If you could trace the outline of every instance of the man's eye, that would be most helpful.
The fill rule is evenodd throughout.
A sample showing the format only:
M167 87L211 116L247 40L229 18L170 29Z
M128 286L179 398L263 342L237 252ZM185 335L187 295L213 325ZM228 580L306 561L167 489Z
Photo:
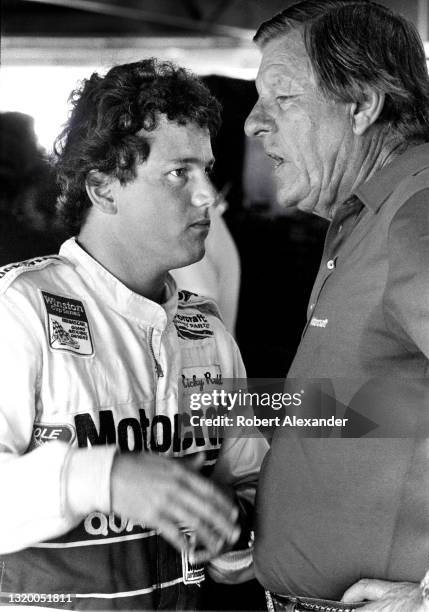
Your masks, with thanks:
M180 168L170 171L170 173L171 175L177 178L185 178L187 174L187 169L185 168Z
M285 102L290 100L294 96L290 96L284 95L282 96L277 96L277 98L276 98L279 103Z

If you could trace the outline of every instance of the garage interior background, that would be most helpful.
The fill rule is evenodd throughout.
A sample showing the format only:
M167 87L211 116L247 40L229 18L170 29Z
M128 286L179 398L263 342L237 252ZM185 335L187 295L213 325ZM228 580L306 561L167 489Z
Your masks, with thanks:
M2 23L0 89L0 110L13 110L27 113L35 117L35 130L40 143L49 150L67 113L67 96L78 80L90 74L92 70L105 70L113 64L154 56L171 59L202 75L215 74L250 80L256 76L259 54L252 42L252 36L259 23L294 2L288 0L2 0ZM424 41L429 40L429 0L380 0L386 5L398 11L415 23ZM426 48L429 57L429 43Z

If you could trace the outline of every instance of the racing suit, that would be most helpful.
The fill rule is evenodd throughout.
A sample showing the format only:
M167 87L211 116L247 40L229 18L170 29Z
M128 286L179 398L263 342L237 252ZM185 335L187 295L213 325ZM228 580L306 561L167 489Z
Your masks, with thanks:
M245 377L239 350L218 317L215 304L185 291L177 293L172 277L167 278L165 303L160 305L132 292L70 239L62 246L59 255L31 260L0 269L0 491L0 595L5 601L75 609L183 609L194 605L199 584L204 578L204 568L191 566L185 554L179 555L155 530L110 514L110 472L115 452L149 451L176 458L205 452L205 474L234 488L238 498L252 503L258 471L267 446L264 439L223 435L217 428L191 427L186 402L192 392L214 390L226 379ZM81 454L82 490L82 509L89 494L98 510L87 515L80 523L67 504L67 486L71 477L69 457L75 447L89 450ZM12 594L35 593L47 596L21 600Z

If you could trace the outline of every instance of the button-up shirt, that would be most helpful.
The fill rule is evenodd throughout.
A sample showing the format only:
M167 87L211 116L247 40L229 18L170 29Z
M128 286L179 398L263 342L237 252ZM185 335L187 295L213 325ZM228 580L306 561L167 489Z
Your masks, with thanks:
M361 404L371 419L371 410L380 411L393 421L403 423L405 430L413 425L414 411L423 407L405 394L393 396L392 389L404 379L427 378L429 351L429 143L409 149L359 187L335 214L329 229L319 272L309 302L308 321L288 377L304 380L324 379L324 388L347 407L359 395L370 400ZM361 577L418 581L425 571L429 550L429 442L414 435L400 439L396 433L389 439L376 429L367 439L311 438L286 438L281 427L276 430L260 482L257 524L256 566L257 576L264 586L280 593L339 599L347 588ZM374 381L378 380L378 392L384 387L387 395L364 396Z

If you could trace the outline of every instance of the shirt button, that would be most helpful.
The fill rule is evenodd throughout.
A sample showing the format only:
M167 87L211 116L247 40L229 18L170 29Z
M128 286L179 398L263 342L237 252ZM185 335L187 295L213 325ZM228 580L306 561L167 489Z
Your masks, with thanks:
M333 270L335 268L335 264L334 260L329 260L327 263L327 267L329 270Z
M341 223L338 228L338 233L340 233L342 231L343 227L343 226Z

